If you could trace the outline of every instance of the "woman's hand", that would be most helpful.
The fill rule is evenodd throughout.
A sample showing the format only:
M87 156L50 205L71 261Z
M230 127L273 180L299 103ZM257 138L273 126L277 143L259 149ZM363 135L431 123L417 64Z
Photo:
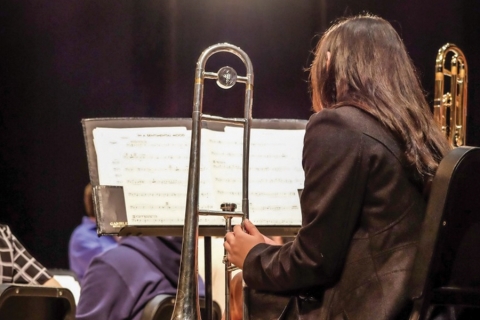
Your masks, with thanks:
M283 241L281 236L274 236L270 237L264 236L264 239L265 243L272 245L283 245Z
M233 229L233 232L228 232L225 237L224 247L227 252L227 260L236 266L241 269L243 269L243 264L246 257L248 253L253 247L259 243L265 243L265 237L259 231L255 226L255 225L248 220L244 220L245 231L243 231L240 225L236 225Z

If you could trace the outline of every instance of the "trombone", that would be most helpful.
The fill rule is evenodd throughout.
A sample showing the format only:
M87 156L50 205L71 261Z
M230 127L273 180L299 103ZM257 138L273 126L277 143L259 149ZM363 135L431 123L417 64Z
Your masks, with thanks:
M434 105L433 114L435 122L440 125L442 131L449 141L450 144L454 147L462 146L466 144L466 128L467 106L467 62L464 54L456 45L448 43L439 49L436 60L435 75ZM450 80L447 88L444 86L449 77ZM450 64L450 70L448 67L447 61ZM451 57L450 60L446 57Z
M249 56L240 48L227 43L220 43L209 47L202 52L197 62L195 74L194 97L192 120L192 131L185 217L179 279L176 300L172 316L172 320L200 319L200 310L198 290L198 239L199 215L213 215L226 217L226 232L231 230L231 219L235 217L248 218L249 214L248 185L248 177L250 136L252 117L253 85L253 68ZM231 206L226 205L226 211L199 211L200 152L201 148L201 127L202 121L218 122L239 125L243 126L242 196L242 212L233 212ZM218 86L224 89L228 89L234 86L236 82L245 83L244 118L226 118L202 114L202 103L205 79L211 79L216 80ZM239 76L235 70L228 66L222 67L216 72L205 72L206 61L213 55L220 52L232 53L242 60L246 67L246 76ZM224 258L226 275L226 293L225 314L228 320L230 316L229 307L229 282L231 266Z

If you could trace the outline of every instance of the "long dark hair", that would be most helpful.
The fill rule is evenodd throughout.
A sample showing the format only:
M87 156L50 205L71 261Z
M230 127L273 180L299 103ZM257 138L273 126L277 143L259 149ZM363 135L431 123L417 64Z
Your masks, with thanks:
M335 108L345 105L351 105L363 109L379 120L393 133L403 146L408 163L417 170L423 181L428 181L435 172L441 159L450 147L438 126L434 121L419 80L412 62L399 35L389 22L376 16L366 14L342 19L327 30L317 45L315 57L310 70L313 109L318 112L323 108Z

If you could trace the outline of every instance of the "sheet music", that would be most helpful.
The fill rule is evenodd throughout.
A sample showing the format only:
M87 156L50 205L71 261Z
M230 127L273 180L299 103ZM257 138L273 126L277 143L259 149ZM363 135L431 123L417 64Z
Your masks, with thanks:
M183 127L164 127L160 128L132 128L124 129L96 128L93 132L98 165L100 184L123 186L129 225L182 225L184 221L190 151L191 132ZM300 207L297 189L303 188L303 171L301 167L301 152L303 145L304 130L251 129L249 177L250 219L258 224L269 225L288 225L301 223ZM201 210L218 210L222 202L233 202L237 204L237 211L241 211L243 128L226 127L225 132L202 129L202 139L199 206ZM200 224L223 225L225 220L221 217L212 217L200 216Z
M159 157L155 154L170 146L175 146L174 151L183 147L187 141L184 141L189 133L184 127L162 127L160 128L97 128L93 130L93 139L95 148L97 155L98 172L100 185L122 186L126 183L124 175L125 164L124 161L129 159L134 162L138 161L148 161L147 157ZM148 156L145 152L149 152Z
M250 218L258 225L286 225L301 224L301 215L298 189L303 189L304 175L302 165L302 155L304 130L282 130L256 129L252 135L250 161Z
M181 222L185 204L185 189L188 171L190 132L183 127L162 127L160 128L133 128L121 129L97 128L93 130L94 140L99 170L99 181L101 185L108 185L123 186L128 223L132 225L160 225L173 219L177 225Z

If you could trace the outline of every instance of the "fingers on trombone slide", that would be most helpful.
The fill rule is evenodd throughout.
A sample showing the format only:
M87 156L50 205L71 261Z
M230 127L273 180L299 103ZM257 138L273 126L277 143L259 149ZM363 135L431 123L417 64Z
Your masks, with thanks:
M224 255L223 260L222 262L226 265L227 269L227 271L231 272L239 269L238 267L234 265L229 262L228 257L227 255Z

